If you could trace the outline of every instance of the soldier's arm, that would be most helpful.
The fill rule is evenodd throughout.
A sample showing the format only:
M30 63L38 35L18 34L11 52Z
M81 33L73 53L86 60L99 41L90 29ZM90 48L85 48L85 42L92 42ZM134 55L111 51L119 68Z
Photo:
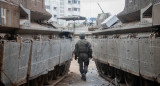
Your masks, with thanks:
M77 44L76 42L75 48L73 52L75 55L77 51Z
M75 48L73 53L75 54L75 60L77 60L78 46L76 42Z
M92 48L90 43L88 42L89 54L89 58L92 58Z

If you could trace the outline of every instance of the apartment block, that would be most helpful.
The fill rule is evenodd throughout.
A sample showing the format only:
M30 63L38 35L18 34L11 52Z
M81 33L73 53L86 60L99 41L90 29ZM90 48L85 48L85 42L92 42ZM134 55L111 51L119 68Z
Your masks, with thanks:
M73 21L67 21L58 19L58 18L67 16L80 15L81 9L81 4L80 0L45 0L46 10L52 14L52 18L49 20L52 21L56 22L64 26L68 25L68 23L73 23Z

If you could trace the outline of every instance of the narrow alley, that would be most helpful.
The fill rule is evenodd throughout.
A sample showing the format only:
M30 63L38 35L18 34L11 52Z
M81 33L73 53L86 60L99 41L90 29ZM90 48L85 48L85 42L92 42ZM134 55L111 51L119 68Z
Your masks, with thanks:
M102 78L101 78L97 72L96 65L95 67L95 62L91 60L89 66L87 76L86 75L87 79L86 82L81 80L81 76L79 70L79 65L76 60L72 60L71 66L70 67L70 71L68 75L67 75L65 79L58 83L56 86L108 86L109 84L109 82L108 82Z
M0 86L160 86L160 14L160 0L0 0Z

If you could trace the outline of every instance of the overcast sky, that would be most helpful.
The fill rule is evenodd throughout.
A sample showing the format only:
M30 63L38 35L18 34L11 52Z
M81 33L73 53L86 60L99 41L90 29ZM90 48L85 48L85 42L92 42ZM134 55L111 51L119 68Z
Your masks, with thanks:
M99 7L97 3L98 2L102 8L105 13L109 12L109 14L110 12L112 16L113 15L117 14L123 10L124 9L125 1L126 0L81 0L81 16L90 17L97 17L98 13L102 13L102 12Z

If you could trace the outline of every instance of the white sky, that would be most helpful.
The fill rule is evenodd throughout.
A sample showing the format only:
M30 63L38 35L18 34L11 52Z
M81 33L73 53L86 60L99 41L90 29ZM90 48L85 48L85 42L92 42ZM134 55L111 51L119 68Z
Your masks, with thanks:
M112 16L113 15L117 14L123 10L124 9L125 1L126 0L81 0L81 16L84 16L88 18L89 17L98 17L96 16L100 13L102 13L102 12L99 7L97 3L98 2L102 8L105 13L109 12L109 14L110 12Z

